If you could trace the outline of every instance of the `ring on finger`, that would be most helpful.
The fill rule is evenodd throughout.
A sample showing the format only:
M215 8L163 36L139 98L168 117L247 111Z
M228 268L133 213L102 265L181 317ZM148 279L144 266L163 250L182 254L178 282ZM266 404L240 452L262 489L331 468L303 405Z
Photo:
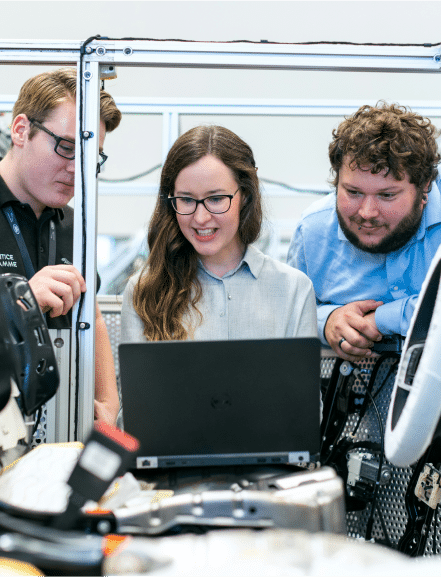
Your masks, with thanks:
M343 337L339 340L338 345L341 349L341 347L342 343L347 340Z

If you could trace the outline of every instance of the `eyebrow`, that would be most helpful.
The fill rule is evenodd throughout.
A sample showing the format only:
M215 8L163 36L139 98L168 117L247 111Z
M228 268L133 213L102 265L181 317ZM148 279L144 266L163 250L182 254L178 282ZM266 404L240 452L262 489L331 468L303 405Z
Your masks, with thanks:
M202 194L209 195L224 194L226 193L225 189L214 189L216 190L211 190L204 193ZM194 196L195 193L188 192L184 191L179 191L175 192L175 195L183 195Z
M384 188L378 190L377 193L390 192L399 192L403 189L401 185L391 185L391 186ZM362 192L364 192L364 190L355 185L350 184L343 182L341 182L342 186L347 189L350 189Z

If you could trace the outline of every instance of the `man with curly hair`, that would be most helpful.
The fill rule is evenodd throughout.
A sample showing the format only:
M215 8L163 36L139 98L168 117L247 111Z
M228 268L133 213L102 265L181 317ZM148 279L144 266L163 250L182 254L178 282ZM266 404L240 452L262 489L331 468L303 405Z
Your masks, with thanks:
M341 358L356 362L372 354L372 347L386 335L398 334L405 337L415 306L417 297L431 261L441 241L441 200L437 177L440 158L435 138L440 134L429 120L401 106L379 102L375 107L363 106L353 115L342 122L333 132L333 139L329 147L329 156L334 176L335 191L312 205L303 215L294 233L288 255L288 263L306 273L312 280L316 294L320 338Z

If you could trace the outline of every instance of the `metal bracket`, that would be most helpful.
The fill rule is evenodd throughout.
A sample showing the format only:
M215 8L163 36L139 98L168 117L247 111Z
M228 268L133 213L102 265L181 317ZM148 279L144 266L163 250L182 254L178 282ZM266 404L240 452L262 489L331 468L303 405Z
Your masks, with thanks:
M441 492L440 473L430 462L424 466L423 470L420 474L415 489L415 496L431 508L436 509L441 500Z

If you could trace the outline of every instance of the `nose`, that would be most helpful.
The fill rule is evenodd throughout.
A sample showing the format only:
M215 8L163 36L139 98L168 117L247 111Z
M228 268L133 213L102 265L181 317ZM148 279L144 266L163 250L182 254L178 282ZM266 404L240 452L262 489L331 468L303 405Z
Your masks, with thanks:
M200 224L204 224L210 220L211 218L211 214L206 208L203 203L199 203L195 212L194 214L193 212L193 217L196 222Z
M75 159L69 159L71 160L67 160L66 170L69 172L74 173L75 171Z
M359 214L364 220L368 220L377 217L379 213L377 203L375 198L367 194L363 199L361 203L360 207L358 211Z

